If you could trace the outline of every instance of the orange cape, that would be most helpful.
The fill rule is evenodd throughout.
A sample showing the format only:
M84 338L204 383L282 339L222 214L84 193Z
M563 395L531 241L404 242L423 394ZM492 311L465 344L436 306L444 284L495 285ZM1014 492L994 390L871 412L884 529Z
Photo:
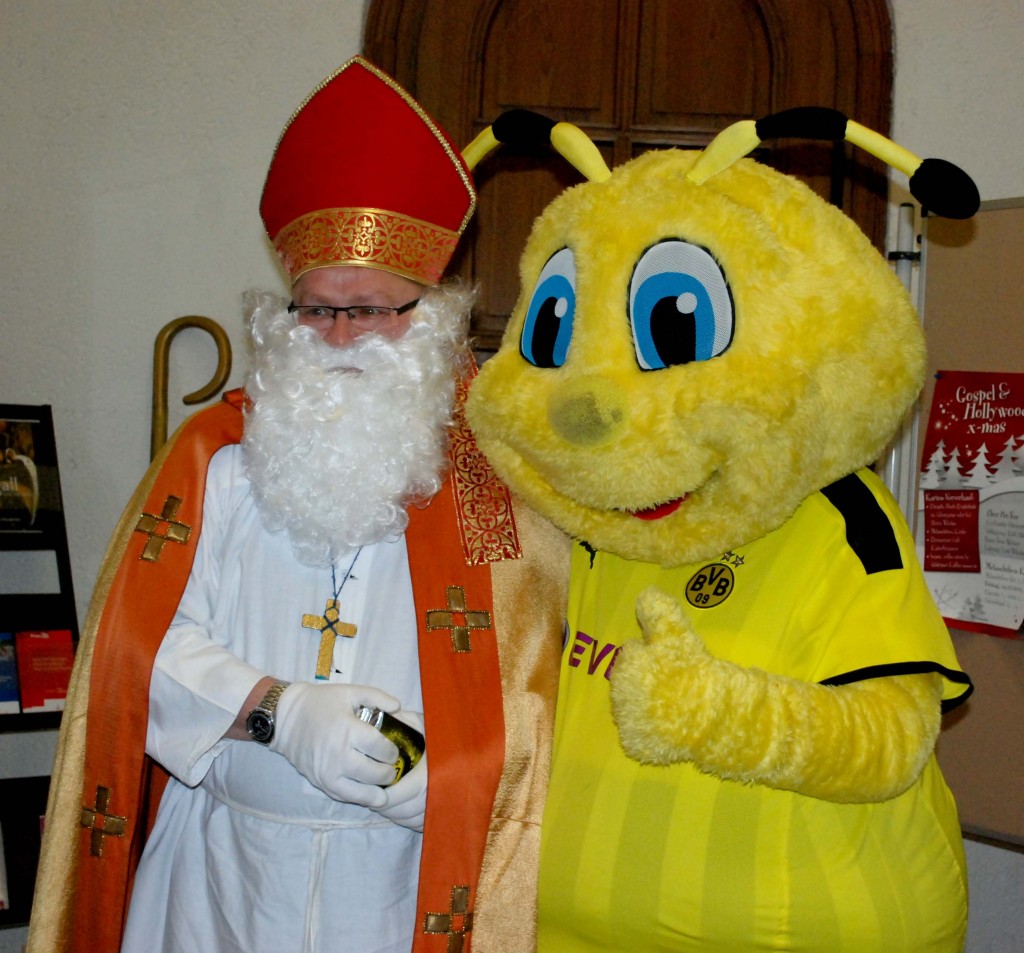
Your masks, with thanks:
M566 539L531 512L512 505L460 418L453 432L451 473L446 486L425 507L412 509L406 534L418 624L425 721L431 753L414 952L469 951L473 938L481 948L533 949L540 818L547 778L568 567ZM118 953L135 870L168 776L144 752L152 661L184 590L200 532L207 465L218 448L241 440L243 395L237 391L186 421L154 461L119 522L101 570L78 651L57 751L27 953Z

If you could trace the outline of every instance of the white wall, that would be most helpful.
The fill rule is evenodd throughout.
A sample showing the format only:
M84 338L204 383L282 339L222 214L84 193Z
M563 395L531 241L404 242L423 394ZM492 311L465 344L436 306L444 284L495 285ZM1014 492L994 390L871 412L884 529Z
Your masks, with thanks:
M109 533L148 460L152 341L162 324L179 315L204 312L227 326L237 349L232 385L241 381L245 360L239 301L244 288L280 286L278 274L262 234L256 209L265 168L283 123L309 89L359 48L365 0L312 0L287 4L262 0L27 0L0 4L0 196L0 401L53 405L75 586L83 615ZM974 174L985 200L1024 195L1024 135L1020 102L1024 81L1024 12L1018 0L892 0L896 47L894 138L918 154L954 160ZM988 953L1024 948L1021 904L1004 904L1006 884L1018 899L1024 896L1022 856L972 844L972 950ZM213 367L213 350L199 331L188 331L176 340L172 370L172 427L185 416L175 399L201 384ZM18 941L13 931L0 934L0 953Z
M0 284L0 401L53 404L77 601L83 614L108 535L148 460L152 347L155 334L168 320L184 314L207 313L228 328L237 352L232 383L239 383L245 362L239 295L248 286L279 287L281 281L261 230L257 208L265 170L281 128L311 87L360 48L364 0L338 0L284 4L259 0L132 2L125 0L36 0L3 4L0 14L0 64L4 125L0 138L3 205L0 251L4 279ZM190 330L176 338L172 369L172 429L186 414L179 397L204 383L215 367L213 346L202 332Z
M148 462L152 346L157 331L175 316L199 313L214 317L229 330L237 354L231 384L240 383L246 363L239 296L247 287L282 288L278 270L261 230L257 207L264 174L281 128L308 92L361 46L365 0L304 0L298 3L234 0L2 0L0 15L0 402L52 404L79 617L83 617L109 533ZM186 416L179 397L204 383L216 364L211 342L199 331L185 331L175 340L171 367L172 428ZM47 773L35 752L53 753L53 733L0 737L0 777ZM0 953L20 952L26 930L0 930Z
M944 158L964 166L977 181L983 201L1024 195L1024 165L1019 161L1024 140L1024 120L1021 109L1024 67L1019 51L1024 37L1024 6L1017 0L890 0L895 38L895 65L893 138L917 154Z

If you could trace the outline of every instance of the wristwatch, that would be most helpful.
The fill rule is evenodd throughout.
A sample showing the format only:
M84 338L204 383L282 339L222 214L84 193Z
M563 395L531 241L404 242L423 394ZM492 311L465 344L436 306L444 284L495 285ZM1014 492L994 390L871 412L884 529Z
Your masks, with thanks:
M250 711L246 719L246 728L251 738L260 744L268 745L274 736L275 730L275 711L281 696L290 683L286 682L277 682L268 689L264 697L255 708Z

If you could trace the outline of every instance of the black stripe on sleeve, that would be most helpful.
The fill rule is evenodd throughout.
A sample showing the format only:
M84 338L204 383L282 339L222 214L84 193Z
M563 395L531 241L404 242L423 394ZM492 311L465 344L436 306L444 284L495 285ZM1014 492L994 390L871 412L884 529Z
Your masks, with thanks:
M907 662L868 666L823 680L819 684L827 686L841 686L873 678L913 674L937 673L954 684L963 687L963 691L954 698L943 699L941 705L943 713L950 711L966 701L973 692L974 686L969 676L961 671L949 669L934 662L926 661Z
M845 520L847 542L860 560L867 574L903 568L902 559L892 524L872 493L857 474L853 473L823 488L821 492Z

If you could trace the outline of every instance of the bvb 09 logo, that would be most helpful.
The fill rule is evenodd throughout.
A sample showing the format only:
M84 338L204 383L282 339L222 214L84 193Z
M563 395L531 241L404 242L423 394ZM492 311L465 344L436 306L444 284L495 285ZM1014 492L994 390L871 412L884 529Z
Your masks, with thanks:
M720 564L708 564L693 574L686 587L686 598L689 604L697 608L709 608L719 605L733 592L735 577L731 566Z

